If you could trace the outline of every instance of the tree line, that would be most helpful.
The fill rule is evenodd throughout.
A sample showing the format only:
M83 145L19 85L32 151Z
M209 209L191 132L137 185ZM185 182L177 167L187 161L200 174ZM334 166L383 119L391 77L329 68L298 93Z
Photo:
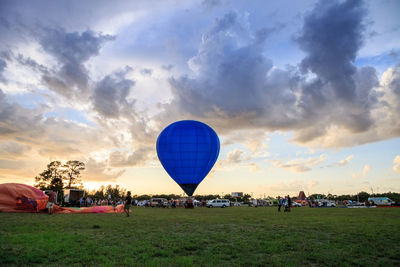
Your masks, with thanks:
M85 195L95 199L102 199L100 200L106 199L119 200L119 199L123 200L125 198L127 190L123 188L122 189L119 185L111 186L113 185L108 185L106 186L102 185L99 189L88 192L85 189Z
M80 180L81 174L85 169L85 164L77 160L70 160L63 164L59 161L53 161L48 164L46 169L37 176L35 178L35 187L44 190L62 191L64 189L69 189L73 188L80 189L84 189L81 178ZM322 194L313 194L307 197L313 199L326 199L342 201L347 200L358 201L363 202L367 201L369 197L387 197L394 201L400 201L400 193L391 192L370 194L364 191L354 195L346 194L342 195ZM114 188L111 184L106 186L102 186L97 190L89 192L85 189L85 195L99 199L105 199L110 197L113 199L119 199L124 198L126 194L126 190L115 184ZM245 194L241 197L234 198L229 194L224 195L214 194L210 194L208 195L195 195L194 198L201 201L219 198L228 199L231 201L235 201L247 203L252 198L250 194ZM182 197L176 194L136 195L132 192L135 199L139 201L153 198L178 199ZM272 197L268 197L267 198L272 199Z
M81 189L85 191L85 196L98 199L106 199L111 198L115 200L124 198L126 194L126 190L117 185L113 187L112 185L102 186L99 189L90 191L84 188L81 178L81 174L85 169L85 165L83 162L76 160L70 160L63 164L59 161L53 161L48 164L46 169L42 171L39 175L35 177L35 184L33 186L41 190L51 190L60 192L59 197L60 201L62 198L64 189Z

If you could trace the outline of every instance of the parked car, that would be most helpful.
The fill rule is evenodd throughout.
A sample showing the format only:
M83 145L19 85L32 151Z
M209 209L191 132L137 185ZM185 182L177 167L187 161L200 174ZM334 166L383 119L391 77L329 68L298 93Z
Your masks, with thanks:
M226 199L215 199L208 201L207 206L208 208L219 207L223 208L231 206L230 205L230 201Z
M327 202L326 206L329 207L336 207L336 204L333 202Z
M348 200L347 202L347 206L363 206L366 204L364 203L363 203L355 201Z
M139 201L137 204L137 206L144 206L148 205L148 200L141 200L143 201Z
M318 204L319 207L336 207L336 204L334 202L328 201L320 201Z
M168 202L167 199L161 198L152 198L150 201L150 206L153 207L162 207L164 208L168 206Z

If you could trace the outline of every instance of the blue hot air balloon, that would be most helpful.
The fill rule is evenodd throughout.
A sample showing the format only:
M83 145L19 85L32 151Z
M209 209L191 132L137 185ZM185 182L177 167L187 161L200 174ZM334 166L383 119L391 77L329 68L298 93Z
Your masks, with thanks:
M158 157L164 168L167 172L183 190L188 196L192 196L199 183L203 180L210 171L217 159L219 154L220 146L219 140L217 135L213 129L207 125L201 122L192 120L183 120L171 124L164 129L158 137L156 146Z

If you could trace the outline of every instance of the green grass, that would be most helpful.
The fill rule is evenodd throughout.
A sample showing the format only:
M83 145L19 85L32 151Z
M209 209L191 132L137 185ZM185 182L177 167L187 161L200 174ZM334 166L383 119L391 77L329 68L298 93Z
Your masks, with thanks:
M276 208L261 208L236 207L223 209L198 208L193 210L181 209L135 208L129 219L122 214L56 214L52 216L45 214L24 214L0 213L0 266L7 265L68 265L109 266L116 265L165 266L218 265L223 266L256 265L297 266L301 265L314 266L326 265L331 266L361 265L366 266L400 266L400 208L352 209L331 208L323 209L305 207L293 209L291 213L278 213Z

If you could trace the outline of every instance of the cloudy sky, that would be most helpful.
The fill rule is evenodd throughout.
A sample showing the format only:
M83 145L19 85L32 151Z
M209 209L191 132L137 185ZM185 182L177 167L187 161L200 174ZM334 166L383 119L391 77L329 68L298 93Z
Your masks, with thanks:
M299 191L339 194L343 193L400 191L400 1L239 1L217 0L187 1L4 1L0 3L0 182L16 182L33 184L35 176L43 170L51 160L83 160L87 168L82 177L87 187L94 188L102 184L118 184L137 193L183 193L159 164L154 144L161 130L174 121L185 119L201 120L211 126L221 138L221 153L214 168L197 189L196 194L244 192L260 195L295 194Z

